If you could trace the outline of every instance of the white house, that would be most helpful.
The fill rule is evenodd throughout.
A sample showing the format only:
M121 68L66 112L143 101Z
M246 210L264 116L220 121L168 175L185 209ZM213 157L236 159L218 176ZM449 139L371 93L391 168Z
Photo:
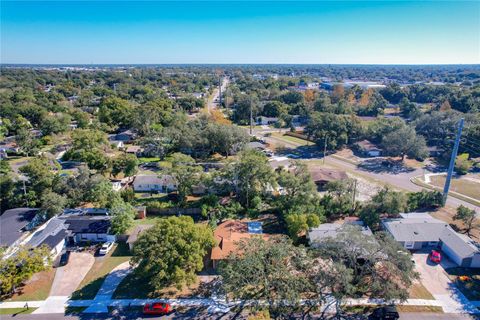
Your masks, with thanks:
M154 175L137 175L133 182L133 188L135 192L160 192L165 193L177 190L177 186L175 181L172 176L168 175L160 175L162 176Z

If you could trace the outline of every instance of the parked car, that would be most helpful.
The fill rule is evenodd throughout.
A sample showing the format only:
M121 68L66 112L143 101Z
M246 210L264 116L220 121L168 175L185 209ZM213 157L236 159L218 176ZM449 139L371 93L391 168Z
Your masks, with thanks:
M434 263L440 263L441 261L441 256L440 252L436 250L432 250L430 254L429 255L429 260Z
M99 255L105 255L111 250L113 246L113 242L107 242L102 245L102 246L99 250Z
M399 314L395 306L386 306L382 307L376 308L370 316L369 319L395 320L399 318Z
M172 308L170 304L166 303L157 302L155 303L148 303L144 305L143 310L143 314L152 315L163 315L167 314L172 311Z
M69 259L71 252L69 251L67 251L61 255L59 263L59 266L66 266L64 265L68 264Z

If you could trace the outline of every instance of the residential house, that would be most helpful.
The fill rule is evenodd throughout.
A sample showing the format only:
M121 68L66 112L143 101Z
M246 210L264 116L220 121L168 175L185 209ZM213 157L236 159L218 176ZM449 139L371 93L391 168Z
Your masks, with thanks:
M110 217L105 215L101 216L90 215L86 216L80 215L75 215L71 216L65 215L58 217L64 220L64 223L68 232L66 240L68 245L72 245L84 242L114 242L116 239L115 235L111 235L110 232L111 224Z
M255 142L251 142L247 143L247 148L254 149L259 151L263 151L267 148L266 145L260 142L254 141Z
M15 141L4 141L0 143L0 154L2 155L0 159L7 158L8 154L17 154L20 152L20 148L19 147Z
M227 220L217 226L214 232L214 237L217 243L217 245L212 249L210 257L214 268L216 268L221 260L224 260L232 253L238 252L238 244L240 241L249 239L253 237L260 237L266 240L271 236L263 233L261 222L253 221L252 222L235 220Z
M311 247L319 247L323 241L329 238L335 238L345 225L352 225L358 227L364 235L372 236L373 234L369 227L365 225L363 221L356 219L348 219L343 224L333 223L326 223L322 224L315 228L311 228L307 234L307 238Z
M257 117L257 124L260 125L269 125L274 124L279 121L278 117L271 117L259 116L261 117Z
M177 187L176 183L172 176L168 175L160 175L162 176L154 175L137 175L134 179L133 184L133 188L135 192L160 192L165 193L175 191Z
M42 218L39 214L39 209L33 208L16 208L7 210L0 216L0 246L9 248L21 244L30 235L30 231L42 222Z
M313 181L316 185L318 190L324 190L327 183L339 180L343 180L348 179L348 175L343 171L331 169L316 167L310 167L309 172L311 176Z
M131 146L128 146L125 152L129 154L133 154L137 156L140 156L142 154L143 150L140 146L129 145Z
M401 218L391 219L386 219L382 221L383 228L398 242L407 249L416 250L434 248L439 248L453 261L460 266L468 268L480 268L480 249L478 244L468 237L457 233L446 223L440 220L434 218L427 213L410 213L408 214L401 214Z
M123 141L124 143L133 141L135 139L135 135L131 130L127 130L116 134L110 135L109 138L110 141Z
M65 239L68 233L63 220L58 218L53 218L39 228L31 235L25 245L35 248L40 246L45 245L50 248L50 252L53 260L62 252L65 245Z
M360 152L363 156L372 157L377 157L381 155L382 150L374 144L368 140L363 140L354 144L356 151Z

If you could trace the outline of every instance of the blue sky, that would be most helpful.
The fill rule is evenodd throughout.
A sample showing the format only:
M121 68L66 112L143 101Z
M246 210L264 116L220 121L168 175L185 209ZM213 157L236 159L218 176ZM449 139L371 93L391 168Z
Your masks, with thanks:
M395 64L480 63L480 1L371 1L274 2L194 1L161 2L97 1L47 1L1 1L1 63L95 63L296 63Z

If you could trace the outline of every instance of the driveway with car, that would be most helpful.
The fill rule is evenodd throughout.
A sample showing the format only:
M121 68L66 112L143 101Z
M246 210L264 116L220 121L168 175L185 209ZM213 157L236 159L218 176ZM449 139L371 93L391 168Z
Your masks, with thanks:
M445 270L447 268L455 267L456 265L443 254L441 264L436 264L428 260L428 253L414 253L413 258L415 262L417 272L420 274L420 280L425 288L434 296L435 300L440 301L445 313L468 313L479 312L458 289L455 285L449 278Z

